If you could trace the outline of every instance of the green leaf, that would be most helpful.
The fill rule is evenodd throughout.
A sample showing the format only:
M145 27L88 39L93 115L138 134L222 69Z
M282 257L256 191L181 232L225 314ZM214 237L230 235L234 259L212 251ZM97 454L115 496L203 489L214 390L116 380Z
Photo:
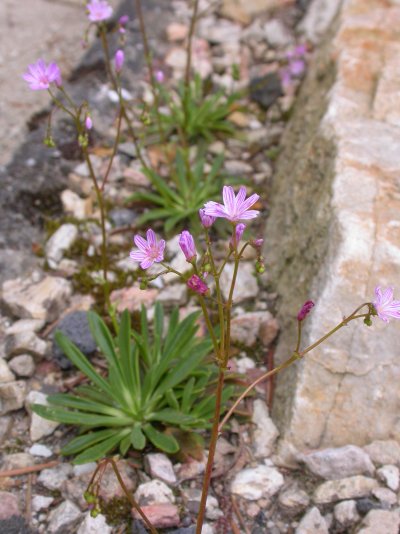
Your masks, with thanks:
M127 431L121 432L116 431L114 436L112 436L97 444L87 449L83 452L77 456L73 462L75 464L82 464L96 461L102 458L112 451L125 436Z
M88 414L80 411L69 411L58 407L46 406L39 404L32 405L32 410L37 414L43 418L67 424L72 424L80 426L85 426L89 427L102 426L116 427L130 425L132 424L132 418L122 416L118 417L113 416Z
M77 437L72 440L66 445L61 449L61 454L66 456L75 454L89 447L114 435L116 431L113 429L105 429L103 430L90 432L90 433Z
M143 428L144 431L149 440L158 448L163 451L171 454L176 453L179 449L179 445L176 439L172 435L168 435L157 430L150 424L146 424Z
M188 415L181 412L181 411L170 408L166 408L159 411L152 413L147 419L151 421L158 421L163 423L172 424L186 424L192 420L192 417Z
M131 443L133 447L137 450L143 450L146 444L146 438L142 431L141 426L139 425L135 425L131 432L130 437Z

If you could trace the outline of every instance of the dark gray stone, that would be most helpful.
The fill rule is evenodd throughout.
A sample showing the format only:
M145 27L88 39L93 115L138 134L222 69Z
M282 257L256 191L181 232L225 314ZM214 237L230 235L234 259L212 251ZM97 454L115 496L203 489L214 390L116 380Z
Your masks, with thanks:
M137 217L137 213L133 210L125 208L115 208L110 211L108 215L112 223L116 227L122 227L129 226L134 223L134 222Z
M250 82L250 98L257 103L264 109L268 109L283 93L280 77L279 77L278 73L272 72L262 77L253 78Z
M87 317L87 312L83 311L76 311L68 314L60 321L55 331L61 331L80 349L82 353L88 356L92 355L96 349L96 344L91 334ZM61 349L53 339L53 354L56 361L62 369L68 369L72 368L72 364Z
M15 515L10 518L5 520L0 520L0 533L7 534L37 534L37 530L32 530L26 522L24 518L20 516Z
M376 501L370 498L366 497L367 498L363 498L356 500L356 508L359 514L364 515L368 513L370 511L376 509L382 509L382 505Z

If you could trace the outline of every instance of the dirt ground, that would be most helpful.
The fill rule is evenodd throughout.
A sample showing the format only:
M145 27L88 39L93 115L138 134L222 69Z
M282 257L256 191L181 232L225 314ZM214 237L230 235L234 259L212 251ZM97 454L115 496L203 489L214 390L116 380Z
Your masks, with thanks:
M31 91L22 77L27 65L41 58L47 61L53 60L58 63L64 76L67 76L82 54L81 40L87 24L84 14L85 0L0 0L0 165L6 165L11 158L13 152L23 139L26 132L26 123L30 116L44 107L49 101L46 91ZM113 6L118 5L118 0L110 0Z

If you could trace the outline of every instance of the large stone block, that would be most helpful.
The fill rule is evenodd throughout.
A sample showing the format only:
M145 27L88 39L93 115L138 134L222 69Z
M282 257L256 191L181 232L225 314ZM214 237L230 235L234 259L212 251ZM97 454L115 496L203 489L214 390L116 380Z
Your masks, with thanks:
M304 301L311 298L317 303L306 323L303 347L318 339L362 303L373 300L375 286L395 286L400 294L400 159L398 100L400 89L398 50L400 39L397 29L400 21L400 5L373 0L345 0L336 21L313 60L284 139L284 149L279 159L273 194L274 200L266 232L271 281L282 296L279 316L282 332L277 352L277 363L288 357L295 347L296 337L295 315ZM400 389L400 361L398 355L400 325L393 322L387 326L376 318L372 327L353 322L278 377L274 413L281 427L286 451L351 444L364 445L376 439L400 439Z

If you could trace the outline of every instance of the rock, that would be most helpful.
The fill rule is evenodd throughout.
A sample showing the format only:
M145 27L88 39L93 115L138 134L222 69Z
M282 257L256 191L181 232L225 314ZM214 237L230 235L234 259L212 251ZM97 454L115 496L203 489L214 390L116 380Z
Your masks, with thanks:
M71 471L71 467L67 464L62 464L53 468L45 469L41 471L37 481L41 484L46 488L50 490L60 490L68 478L68 476Z
M108 216L112 222L113 226L118 228L120 227L131 226L134 222L137 217L137 213L134 210L126 208L116 208L108 211Z
M34 465L34 460L31 454L23 453L15 453L11 454L8 454L4 459L2 463L2 470L11 470L24 468L30 466Z
M28 278L24 279L19 278L4 282L2 290L2 302L10 311L14 315L20 318L44 320L50 322L57 318L67 304L72 293L72 287L70 283L64 279L56 277L44 276L41 280L37 281Z
M252 263L243 262L240 266L233 295L233 299L235 303L239 303L248 299L255 298L259 292L257 280L254 275L254 267ZM227 263L220 279L222 291L224 298L227 299L229 295L229 291L233 273L233 264Z
M331 25L338 11L341 4L341 0L312 0L305 16L300 23L298 28L305 36L309 40L314 43L317 43L324 36Z
M400 526L400 513L398 509L393 511L375 510L371 510L364 519L359 530L356 532L359 534L398 534Z
M51 497L39 495L34 495L32 499L32 508L33 512L38 512L45 509L49 508L49 507L53 502L55 497Z
M26 409L31 412L30 433L30 437L33 442L37 441L46 436L51 435L54 431L59 425L59 423L45 419L41 417L37 414L31 411L30 406L33 404L40 404L48 406L47 397L44 393L37 391L30 391L26 399Z
M343 527L348 527L359 521L360 517L357 511L356 501L352 500L347 500L339 503L335 505L334 512L334 517L339 524Z
M265 498L268 499L277 493L284 483L284 479L280 472L274 468L260 465L254 468L248 468L241 471L236 474L231 484L231 491L236 494L248 500L257 500L261 498Z
M178 507L172 504L168 504L155 504L141 507L143 511L149 520L155 528L165 528L177 526L180 522L179 513ZM140 517L137 511L133 508L132 514L135 519Z
M355 475L367 474L372 475L375 469L367 453L360 448L353 445L348 445L340 448L330 448L299 455L299 459L303 462L312 473L328 480L338 479Z
M10 369L5 360L1 359L0 360L0 383L10 382L11 381L15 380L15 376Z
M325 520L320 513L317 507L313 507L307 512L300 522L296 529L295 534L329 534L328 528Z
M172 284L160 291L157 300L161 302L166 305L181 305L185 303L187 299L187 289L186 285L182 284Z
M160 480L155 479L148 482L143 483L139 485L135 493L135 498L138 503L142 506L164 503L175 503L175 497L172 491L165 483Z
M92 214L92 202L90 197L84 199L72 191L67 189L60 194L63 209L66 214L70 215L79 220L83 220Z
M204 17L199 21L197 30L200 37L206 40L212 44L219 44L232 42L239 42L241 34L241 29L240 25L227 20L221 19L220 18L216 24L214 17Z
M318 486L315 491L313 497L313 501L317 504L322 504L334 502L341 500L368 496L371 492L371 491L379 486L378 482L371 478L359 475L337 480L327 481Z
M157 478L169 485L176 485L177 479L173 467L172 463L166 455L161 453L152 453L146 455L145 460L145 464L146 470L152 478Z
M269 318L269 312L264 312L264 320L260 323L259 336L260 340L264 347L269 347L276 338L279 332L279 324L277 319L273 317Z
M26 377L28 378L34 375L35 369L35 365L34 360L32 356L28 354L22 354L15 357L9 362L9 366L11 370L15 372L19 377ZM1 376L1 370L0 373Z
M81 516L81 513L78 507L72 502L67 500L61 503L58 507L51 511L48 518L49 522L48 527L48 532L52 533L56 533L63 529L69 529L69 532L72 532L72 528L77 522Z
M26 385L25 381L11 381L13 382L0 383L0 415L3 415L9 412L23 408L26 392Z
M280 77L276 72L270 72L264 76L251 79L249 88L250 92L250 98L264 109L267 109L275 103L279 97L283 95L283 92Z
M108 465L104 474L99 494L105 501L108 501L115 497L120 498L126 496L120 485L111 465ZM121 477L128 491L133 492L136 487L137 481L137 476L135 471L126 460L118 460L116 463L118 469ZM86 474L80 478L85 480L87 485L91 477L91 473Z
M269 10L280 6L282 0L223 0L221 11L221 14L225 17L230 18L240 23L248 24L253 16L259 15Z
M173 22L168 25L166 29L167 37L169 41L174 42L178 41L182 41L187 37L189 29L187 25L179 23Z
M19 502L17 496L9 492L4 491L0 491L0 520L5 520L10 518L15 515L20 515ZM6 534L6 531L2 530L5 534Z
M234 343L239 343L247 347L251 347L255 345L262 333L263 338L271 343L273 339L273 332L274 328L277 324L277 322L268 311L263 311L261 312L252 312L241 314L237 317L233 318L231 324L231 338ZM275 330L275 337L278 331L279 330Z
M177 47L170 50L167 54L165 58L165 63L170 67L182 71L185 69L187 58L187 51L182 48Z
M45 324L45 320L41 319L21 319L13 323L13 324L5 330L6 335L13 334L18 334L22 332L33 332L37 333L39 331L43 328Z
M89 463L82 464L78 464L73 466L73 472L74 476L79 477L82 475L90 474L93 473L97 466L96 462L87 462Z
M224 163L224 167L227 173L232 176L241 176L247 174L249 174L253 172L253 170L252 166L242 161L236 160L228 160Z
M288 46L293 43L293 37L288 29L281 20L274 18L266 22L263 28L266 40L272 47L279 48L283 48Z
M241 374L246 374L248 370L254 369L256 365L254 361L250 358L246 357L244 357L236 359L235 363L236 363L237 372Z
M78 235L78 229L76 225L72 224L63 224L55 231L47 242L45 248L46 258L51 269L56 269L65 252L68 251L75 241Z
M268 406L260 399L255 399L253 406L252 422L257 426L253 433L253 438L254 456L257 458L267 458L272 454L275 443L279 435L279 432L269 415Z
M104 515L100 514L95 518L91 517L90 512L86 514L86 515L84 520L79 527L76 534L111 534L112 528L107 523Z
M378 479L385 483L390 490L397 491L399 488L399 475L400 475L398 466L393 465L385 465L377 470Z
M193 459L189 459L189 461L185 463L181 464L176 464L175 469L179 482L196 478L204 473L206 464L206 460L198 461Z
M374 500L370 498L361 498L356 501L356 506L359 513L359 514L364 515L368 513L370 511L376 509L381 509L381 504ZM375 492L377 490L383 488L377 488L371 491L371 493Z
M377 440L364 447L365 452L368 454L375 465L379 465L394 464L400 465L400 445L397 441L391 440Z
M292 512L296 514L304 510L309 505L310 499L307 493L303 490L293 486L288 488L280 493L278 498L279 504L285 508L285 510Z
M28 354L32 355L39 360L43 358L47 352L48 347L47 342L38 337L34 332L22 331L18 333L7 334L5 340L5 349L8 358L15 355Z
M53 454L52 450L47 447L47 446L40 444L36 443L30 447L29 452L31 455L36 456L47 458L52 456Z
M131 312L140 310L142 303L147 308L153 304L157 298L158 292L156 289L150 289L142 290L137 287L129 287L122 289L113 291L110 296L111 303L116 304L118 313L122 313L126 309Z
M96 351L97 347L90 330L88 319L86 311L74 311L64 316L57 325L54 332L60 331L68 337L79 349L84 355L89 356L93 354ZM62 369L69 369L73 367L72 363L64 354L64 353L54 340L53 343L53 356Z
M202 491L199 489L193 488L190 488L182 490L182 495L187 509L193 514L197 515L199 510L201 499ZM216 520L223 515L222 511L219 509L219 505L217 499L212 495L208 495L206 503L206 518L212 520Z
M397 496L394 492L387 488L378 488L372 491L372 495L382 503L382 508L389 507L395 505L397 502Z

